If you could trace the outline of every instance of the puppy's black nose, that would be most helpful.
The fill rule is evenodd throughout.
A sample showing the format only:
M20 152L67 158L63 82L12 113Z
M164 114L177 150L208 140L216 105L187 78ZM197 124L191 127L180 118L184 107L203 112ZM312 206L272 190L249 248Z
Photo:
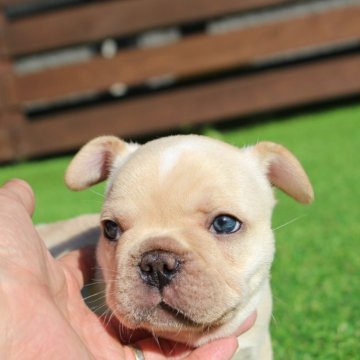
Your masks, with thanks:
M180 260L177 255L173 253L159 250L156 250L144 253L139 264L140 274L141 277L146 284L153 286L161 290L171 282L180 268Z

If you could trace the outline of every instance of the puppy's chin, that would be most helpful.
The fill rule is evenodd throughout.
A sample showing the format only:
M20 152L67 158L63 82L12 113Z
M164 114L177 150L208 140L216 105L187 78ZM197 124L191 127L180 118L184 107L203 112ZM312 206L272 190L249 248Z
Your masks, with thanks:
M189 346L196 347L203 345L211 341L236 334L240 326L251 317L254 318L255 310L253 301L244 308L233 308L228 310L222 317L211 323L199 323L194 321L185 314L164 303L161 303L150 311L146 312L139 312L131 316L125 316L114 311L114 315L118 318L119 322L129 330L145 330L159 338L170 340L185 344ZM254 324L254 321L249 326L250 329Z
M226 330L227 325L234 319L238 309L230 309L218 319L210 323L200 323L194 320L185 313L172 307L164 302L160 302L157 306L148 311L140 311L130 317L114 312L120 322L130 329L143 329L147 330L158 337L183 343L193 346L199 346L219 337L229 335Z
M140 329L146 330L150 333L162 338L182 343L196 347L204 344L212 340L225 337L234 334L237 329L255 309L255 305L253 299L245 306L240 304L224 309L221 315L211 317L207 316L203 319L190 313L186 310L182 310L175 307L170 299L166 302L164 294L160 295L159 291L155 290L149 293L147 297L143 299L142 305L139 305L130 312L122 312L123 307L118 303L115 298L108 299L108 303L114 314L122 325L131 330Z

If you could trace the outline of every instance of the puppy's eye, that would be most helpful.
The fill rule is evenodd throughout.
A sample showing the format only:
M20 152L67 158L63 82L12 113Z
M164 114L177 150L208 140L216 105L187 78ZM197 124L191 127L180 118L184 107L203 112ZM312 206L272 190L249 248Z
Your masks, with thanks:
M237 232L241 228L242 224L243 223L234 217L229 215L218 215L213 221L210 227L210 231L216 234L229 234Z
M109 220L105 220L103 223L103 231L104 235L107 239L111 241L117 241L121 234L121 230L119 226L116 222Z

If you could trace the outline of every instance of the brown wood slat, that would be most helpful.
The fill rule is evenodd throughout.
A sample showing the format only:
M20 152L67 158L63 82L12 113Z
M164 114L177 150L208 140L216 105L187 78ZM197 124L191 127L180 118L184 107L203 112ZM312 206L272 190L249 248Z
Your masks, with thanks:
M14 151L11 137L9 131L5 127L0 124L0 161L8 161L14 159L16 155ZM1 121L1 116L0 118L0 123Z
M26 145L24 139L24 131L25 119L22 113L17 109L7 109L6 111L0 112L0 162L14 160L21 160L27 153Z
M2 6L6 7L7 6L13 5L28 4L39 2L41 1L37 0L0 0L0 7Z
M2 58L6 58L8 53L7 46L4 36L4 30L7 23L6 16L5 18L4 12L0 7L0 59Z
M26 75L17 78L18 95L20 102L29 102L40 100L52 99L70 94L91 91L102 91L107 89L113 84L118 82L130 85L140 84L153 77L170 74L183 77L239 66L279 54L307 50L312 47L341 43L360 39L360 5L331 11L259 26L225 34L209 36L204 35L186 39L175 44L158 48L138 50L131 50L121 54L112 59L98 58L88 62Z
M17 99L14 79L14 75L11 63L5 58L0 59L0 112L4 111L17 105L18 101Z
M207 122L298 105L313 103L325 99L330 100L334 98L356 94L360 94L360 55L351 56L266 72L251 76L237 78L191 88L177 90L133 100L95 107L90 109L73 111L44 118L40 121L29 123L27 130L29 155L33 156L45 153L67 150L77 147L91 138L98 135L111 133L126 136L138 135L143 133L174 128L188 124L194 124Z
M107 37L124 35L156 27L166 26L179 23L193 21L226 14L238 11L254 9L264 6L292 2L292 0L223 0L219 1L207 0L193 0L189 1L181 0L134 0L130 1L101 1L91 4L48 13L19 20L9 24L6 35L9 50L12 55L20 55L28 53L42 51L53 48L100 40Z

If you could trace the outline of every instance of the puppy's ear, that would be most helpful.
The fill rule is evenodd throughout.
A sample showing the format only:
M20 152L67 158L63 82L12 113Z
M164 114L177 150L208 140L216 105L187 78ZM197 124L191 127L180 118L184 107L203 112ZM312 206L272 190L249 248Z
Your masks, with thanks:
M72 190L78 191L87 188L92 185L96 184L108 178L112 170L124 163L128 156L140 146L136 144L129 144L114 136L102 136L92 140L83 146L71 161L66 171L65 178L66 185Z
M314 195L312 186L302 166L293 154L283 146L270 142L261 142L254 146L254 149L264 166L270 182L275 186L299 202L305 204L311 203L313 201Z

